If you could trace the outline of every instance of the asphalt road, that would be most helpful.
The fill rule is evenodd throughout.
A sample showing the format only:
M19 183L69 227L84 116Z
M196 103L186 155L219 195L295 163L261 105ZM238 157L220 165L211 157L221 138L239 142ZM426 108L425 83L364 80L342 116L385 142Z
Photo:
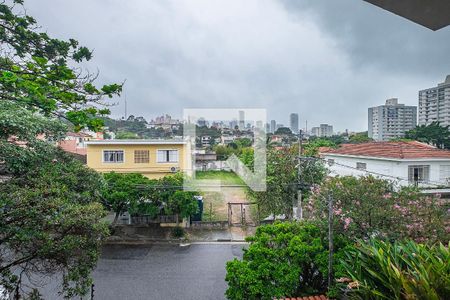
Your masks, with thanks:
M178 245L162 244L132 246L128 245L110 245L104 248L102 256L93 274L95 282L94 293L94 300L144 300L155 299L159 300L176 299L225 299L224 295L227 285L224 280L226 272L225 267L226 262L236 257L241 258L243 245L242 244L195 244L183 247ZM57 299L60 297L51 296L53 288L48 289L44 299Z

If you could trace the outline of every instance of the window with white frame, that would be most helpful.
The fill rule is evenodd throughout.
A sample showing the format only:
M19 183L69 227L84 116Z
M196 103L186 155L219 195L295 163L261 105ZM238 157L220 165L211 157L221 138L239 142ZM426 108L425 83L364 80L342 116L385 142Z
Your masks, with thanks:
M450 182L450 165L440 165L440 174L439 178L441 182L446 182L444 183Z
M429 176L430 166L428 165L412 165L408 166L408 178L410 183L414 183L427 182L429 181Z
M158 150L157 153L157 162L160 163L174 163L178 162L179 158L178 150Z
M123 163L124 161L124 151L122 150L104 150L103 153L103 162L108 163Z
M149 150L135 150L134 153L134 162L137 163L149 163Z

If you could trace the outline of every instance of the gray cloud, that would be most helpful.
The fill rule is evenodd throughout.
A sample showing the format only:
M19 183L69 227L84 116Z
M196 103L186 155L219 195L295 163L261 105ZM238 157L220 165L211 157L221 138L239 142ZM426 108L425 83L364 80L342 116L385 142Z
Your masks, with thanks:
M131 0L127 1L113 0L42 0L25 3L28 10L50 34L63 38L73 37L94 50L94 60L85 66L92 70L101 69L100 81L106 82L126 80L125 92L128 102L128 112L148 118L167 112L180 118L183 108L234 107L268 108L269 117L287 124L289 112L299 112L302 125L307 118L309 126L327 122L333 124L337 129L366 130L367 106L380 104L388 97L399 97L401 102L417 105L417 91L441 81L450 70L450 28L434 32L358 0L336 1L320 0L284 1L270 0L223 1L201 0ZM112 110L115 116L123 115L123 101L119 99L120 104Z

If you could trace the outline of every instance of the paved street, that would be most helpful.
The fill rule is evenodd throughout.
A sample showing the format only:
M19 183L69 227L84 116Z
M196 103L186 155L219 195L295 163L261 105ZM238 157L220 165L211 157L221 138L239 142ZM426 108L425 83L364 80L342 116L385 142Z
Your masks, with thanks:
M103 250L103 254L94 273L95 287L94 300L116 300L181 299L185 300L192 299L224 299L224 293L226 289L225 274L225 262L236 257L242 257L242 245L233 244L195 244L183 247L177 245L161 244L132 246L128 245L109 245ZM47 294L45 299L54 299Z

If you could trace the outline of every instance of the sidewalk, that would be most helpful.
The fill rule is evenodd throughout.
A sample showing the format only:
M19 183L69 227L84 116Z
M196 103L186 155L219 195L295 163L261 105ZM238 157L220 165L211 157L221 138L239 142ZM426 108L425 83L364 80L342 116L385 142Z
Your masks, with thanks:
M198 242L207 241L205 242L213 241L222 242L220 241L235 242L244 242L246 237L254 234L256 227L230 227L226 229L187 229L187 237L189 241Z
M190 228L186 229L186 234L185 238L178 239L171 237L172 228L164 228L125 226L117 226L113 235L108 238L107 243L112 244L129 243L138 244L154 242L174 242L172 243L187 242L245 242L246 237L254 234L256 227L232 227L224 229L197 229Z

